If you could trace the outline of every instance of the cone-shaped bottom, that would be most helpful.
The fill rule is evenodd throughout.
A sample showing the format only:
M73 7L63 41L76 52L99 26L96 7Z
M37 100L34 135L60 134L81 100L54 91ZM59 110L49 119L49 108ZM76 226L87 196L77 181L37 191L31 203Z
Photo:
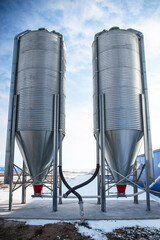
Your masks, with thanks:
M124 193L125 193L126 185L116 185L118 193L121 193L119 194Z
M43 185L33 185L34 193L37 194L41 194L42 193Z
M115 182L118 184L119 181L121 181L119 185L124 185L126 184L126 180L124 180L124 177L129 175L131 171L138 152L141 144L142 136L142 131L134 130L127 130L121 129L123 130L107 130L105 133L105 140L106 144L105 147L106 153L106 157L108 164L111 169L112 174Z
M30 130L22 131L24 130L16 132L16 136L20 150L24 159L29 172L31 177L33 181L33 185L41 185L47 174L51 164L53 160L53 132L51 131L42 131Z

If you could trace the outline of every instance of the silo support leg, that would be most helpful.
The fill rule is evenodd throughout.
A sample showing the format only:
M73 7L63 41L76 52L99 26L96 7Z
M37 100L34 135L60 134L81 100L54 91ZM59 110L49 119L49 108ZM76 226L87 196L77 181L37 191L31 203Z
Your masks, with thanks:
M23 162L23 168L22 183L22 204L25 204L26 202L26 166L24 160Z
M62 183L60 175L59 178L59 196L62 196ZM59 204L62 204L62 198L59 198Z
M134 183L138 184L137 183L137 169L136 171L137 167L137 162L136 160L133 168L133 179ZM138 204L138 196L139 195L134 195L134 203L137 204ZM138 189L137 185L134 184L134 194L136 194L138 191Z
M57 166L58 150L58 119L59 99L58 95L54 95L54 113L53 120L54 118L53 127L53 210L54 212L57 211Z
M104 121L105 123L104 112L104 94L101 94L100 97L100 131L101 147L101 211L105 212L106 210L106 199L105 194L106 196L105 191L105 131L104 133L105 129L105 126Z
M10 158L10 170L9 187L9 211L12 211L12 190L13 178L13 174L14 160L14 156L15 140L15 135L16 121L16 117L17 101L17 95L14 96L13 107L12 124L11 132L12 130L11 137L11 141Z
M62 141L63 137L62 133L62 129L60 129L59 132L60 145L59 146L59 166L62 166ZM62 181L60 175L59 176L59 196L62 196ZM59 204L62 204L62 198L59 198Z
M100 194L100 174L98 172L97 177L97 193L98 195L97 204L100 204L101 203L101 199L99 198Z
M97 130L96 139L96 150L97 160L97 164L99 164L99 130ZM100 196L100 175L98 171L97 178L97 195ZM100 204L100 199L98 196L97 200L97 204Z
M146 116L145 101L143 93L141 96L142 106L143 121L144 135L144 142L145 158L145 167L146 183L146 201L147 205L146 210L149 211L150 211L150 199L149 182L149 145L147 129L147 121L146 117L148 116Z

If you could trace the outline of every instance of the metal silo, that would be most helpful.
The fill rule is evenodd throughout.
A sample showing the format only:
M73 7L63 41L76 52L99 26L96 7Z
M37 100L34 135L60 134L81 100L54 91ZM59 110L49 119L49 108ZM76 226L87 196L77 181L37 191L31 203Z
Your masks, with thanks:
M101 150L101 187L102 203L103 201L102 211L105 210L105 161L108 166L114 179L117 184L117 189L119 194L124 194L128 175L130 174L143 139L143 136L147 136L147 140L145 141L146 151L149 156L150 177L153 178L152 156L152 152L150 132L149 112L148 107L148 97L146 81L146 76L144 55L143 36L140 32L131 29L123 30L116 27L109 30L110 31L105 30L95 35L95 39L93 43L93 80L94 92L93 96L94 102L94 134L96 138L99 152L99 145Z
M43 185L43 181L47 174L52 162L55 161L60 142L65 134L65 73L65 46L63 40L62 35L54 31L50 32L45 29L40 29L35 31L27 31L15 37L14 51L12 69L12 73L10 99L7 140L6 153L5 182L8 183L11 178L11 164L13 164L14 146L14 136L15 136L22 155L32 179L35 193L40 193Z

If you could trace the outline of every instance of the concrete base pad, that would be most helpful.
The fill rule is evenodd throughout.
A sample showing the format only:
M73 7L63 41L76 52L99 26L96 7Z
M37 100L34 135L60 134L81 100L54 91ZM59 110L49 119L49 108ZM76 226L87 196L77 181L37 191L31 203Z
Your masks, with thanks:
M79 204L74 200L63 200L63 204L58 205L58 211L53 213L52 208L52 199L34 199L25 204L21 204L17 202L13 202L13 208L12 212L8 212L8 203L3 201L0 205L0 218L29 219L44 219L65 220L76 220L80 219ZM84 205L84 214L86 220L125 220L130 219L128 220L135 219L160 219L160 204L154 201L151 201L151 211L146 211L146 201L140 200L139 204L135 204L130 200L107 200L106 203L107 208L105 213L101 211L101 205L97 205L96 200L85 200Z

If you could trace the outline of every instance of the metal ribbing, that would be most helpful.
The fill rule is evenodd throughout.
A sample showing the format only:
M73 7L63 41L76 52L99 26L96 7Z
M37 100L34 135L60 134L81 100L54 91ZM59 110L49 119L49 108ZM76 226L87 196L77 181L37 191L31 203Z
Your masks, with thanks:
M99 94L104 93L106 97L105 100L105 118L107 119L105 127L106 130L116 130L125 129L142 130L142 127L141 118L142 120L139 94L142 94L141 71L138 38L136 34L125 30L116 29L116 30L102 32L98 37L98 45L99 67ZM93 71L94 93L93 97L94 99L94 129L96 132L97 122L97 117L96 98L98 89L96 83L96 43L94 40L93 47Z
M60 65L59 67L60 57L59 51L60 45L60 37L58 34L50 32L43 30L39 31L33 31L28 33L21 37L20 42L20 50L19 55L18 66L17 85L16 92L19 96L18 112L17 125L17 131L30 130L42 130L53 131L52 123L53 121L52 117L53 105L52 100L54 94L59 94L59 79ZM62 88L63 98L63 106L60 113L61 117L61 127L65 133L65 128L64 124L65 120L65 108L64 110L65 102L65 90L64 88L65 84L63 84L63 90ZM63 57L64 70L62 74L62 80L65 81L65 57ZM64 56L66 50L62 49Z

